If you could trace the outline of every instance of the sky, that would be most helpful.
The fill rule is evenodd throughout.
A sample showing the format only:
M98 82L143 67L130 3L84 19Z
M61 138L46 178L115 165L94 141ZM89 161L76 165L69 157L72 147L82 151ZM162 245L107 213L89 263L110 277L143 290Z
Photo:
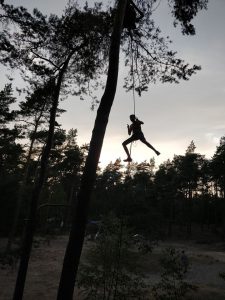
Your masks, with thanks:
M155 148L161 152L161 156L156 156L154 152L139 141L132 146L132 159L137 162L148 161L154 157L157 166L168 159L173 159L174 154L182 156L192 139L196 146L196 151L209 158L214 154L219 143L220 138L225 135L225 37L224 33L225 23L225 0L209 0L208 9L201 11L193 21L196 29L196 36L183 36L179 27L173 28L173 19L168 8L168 0L161 0L159 7L155 11L153 17L165 36L169 35L173 42L171 48L179 53L176 56L191 64L201 65L202 69L188 81L182 81L178 84L163 84L159 83L149 86L149 90L140 97L136 96L136 116L145 123L142 127L145 137ZM123 67L123 58L121 55L118 86L106 133L100 160L102 167L118 158L124 159L126 156L121 143L128 138L127 127L129 120L129 115L133 113L133 105L132 92L126 93L123 87L123 78L125 71ZM60 104L62 108L67 110L58 121L62 124L62 129L78 128L78 144L89 143L96 115L96 110L90 110L91 104L90 100L81 101L75 97L70 97ZM4 0L8 4L21 5L30 9L36 7L46 14L52 13L61 14L67 0L40 0L36 1L24 0ZM16 80L17 85L23 85L18 76ZM98 92L100 100L103 91ZM86 1L90 4L94 1Z

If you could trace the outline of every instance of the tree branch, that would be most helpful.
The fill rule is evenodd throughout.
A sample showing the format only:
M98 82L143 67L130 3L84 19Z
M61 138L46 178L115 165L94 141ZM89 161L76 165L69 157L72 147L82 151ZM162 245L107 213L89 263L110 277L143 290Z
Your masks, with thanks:
M32 50L30 48L31 53L32 53L38 57L39 58L48 62L53 65L56 69L60 70L60 67L58 66L49 59L46 58L38 54Z

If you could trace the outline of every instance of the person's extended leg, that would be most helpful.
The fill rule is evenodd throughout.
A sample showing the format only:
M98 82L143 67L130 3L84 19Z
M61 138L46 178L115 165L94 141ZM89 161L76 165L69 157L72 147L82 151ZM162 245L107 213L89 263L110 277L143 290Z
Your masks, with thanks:
M129 144L135 140L133 137L131 137L129 138L122 143L124 149L127 155L127 159L123 160L125 161L130 162L132 161L132 158L131 157L128 149L127 146Z
M158 151L148 142L146 140L143 136L140 140L150 148L158 155L160 155L160 152Z

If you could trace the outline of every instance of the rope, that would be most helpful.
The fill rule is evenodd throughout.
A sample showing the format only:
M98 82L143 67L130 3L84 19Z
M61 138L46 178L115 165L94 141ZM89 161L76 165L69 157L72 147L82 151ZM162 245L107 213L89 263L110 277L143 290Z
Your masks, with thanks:
M135 91L135 85L134 70L134 60L133 49L133 45L132 34L131 37L131 69L133 82L132 84L133 100L133 106L134 116L136 111L136 106Z
M132 33L130 36L131 40L130 45L131 43L131 66L132 82L133 80L132 84L132 88L133 100L133 113L135 116L136 111L136 107L135 90L135 86L134 69L134 59L133 48L133 44ZM131 155L133 142L132 141L130 145L130 149L129 151L131 157Z

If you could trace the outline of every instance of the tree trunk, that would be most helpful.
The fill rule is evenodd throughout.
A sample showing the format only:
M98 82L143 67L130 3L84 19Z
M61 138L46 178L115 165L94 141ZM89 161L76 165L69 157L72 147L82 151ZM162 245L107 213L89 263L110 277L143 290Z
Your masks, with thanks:
M189 185L188 196L188 217L187 232L187 236L190 237L192 233L192 212L193 200L192 193L192 189Z
M170 199L169 197L170 206L169 211L169 217L168 232L168 236L171 237L172 237L173 231L174 218L175 212L174 214L175 207L173 194Z
M72 211L76 209L76 204L77 192L74 185L71 185L70 189L70 193L69 195L68 202L67 200L68 206L66 208L64 215L64 229L68 230L67 229L71 226L69 226L71 223L71 209Z
M40 169L39 175L35 183L32 193L29 216L26 224L24 238L22 246L20 263L17 278L16 284L14 292L13 300L20 300L23 298L23 294L25 283L28 266L32 245L33 239L36 223L36 216L37 208L40 196L45 179L48 162L49 156L51 150L54 133L55 121L58 102L62 80L65 72L65 67L60 71L59 75L53 96L53 100L52 107L50 113L49 130L46 144L41 158Z
M24 194L24 190L28 182L29 170L31 157L36 134L39 124L39 122L43 114L45 104L41 110L40 114L35 122L35 124L29 149L25 166L24 171L23 179L20 185L18 193L18 197L16 203L16 207L13 221L12 226L10 231L6 248L6 253L8 253L11 251L11 247L14 240L16 234L16 230L19 222L19 218Z
M77 197L77 206L76 211L73 217L73 221L68 243L65 255L59 286L57 300L72 300L73 296L75 282L81 253L84 239L89 203L91 194L95 180L97 167L99 159L110 112L113 102L116 90L118 76L119 58L120 45L122 28L123 21L127 0L119 0L111 39L109 58L109 63L107 80L105 90L98 109L89 149L81 182L80 190Z

